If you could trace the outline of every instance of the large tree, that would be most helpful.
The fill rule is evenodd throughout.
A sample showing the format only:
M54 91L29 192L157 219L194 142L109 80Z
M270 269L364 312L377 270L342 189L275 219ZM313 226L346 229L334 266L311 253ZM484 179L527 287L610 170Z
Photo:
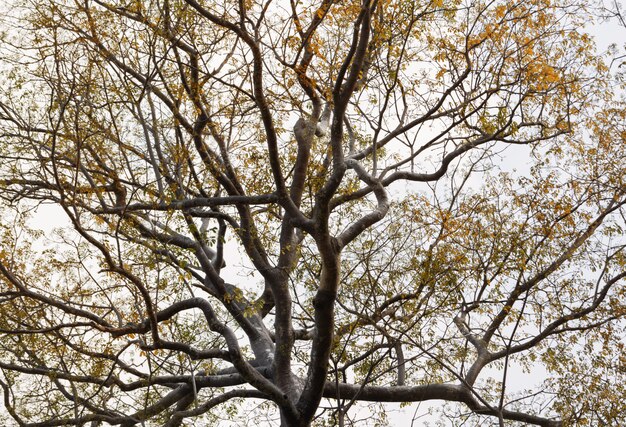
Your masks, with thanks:
M285 426L338 425L384 421L387 402L448 401L440 413L453 424L626 424L624 338L626 260L622 233L626 199L626 109L612 98L611 72L594 52L593 39L581 30L592 15L578 0L290 0L247 0L219 2L208 0L14 0L2 19L0 118L0 157L2 210L0 264L0 383L7 413L21 426L175 425L247 424L246 416ZM43 212L67 218L55 232L42 229ZM518 173L498 159L516 156ZM525 371L534 381L520 385Z

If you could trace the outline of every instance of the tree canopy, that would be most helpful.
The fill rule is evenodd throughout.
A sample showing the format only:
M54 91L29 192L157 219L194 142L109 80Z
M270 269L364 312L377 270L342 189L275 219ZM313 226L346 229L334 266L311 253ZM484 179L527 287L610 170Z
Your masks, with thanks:
M385 424L395 401L411 414L421 401L439 401L438 416L450 425L626 425L625 291L626 109L619 97L623 81L584 30L598 12L588 2L575 0L246 0L219 2L207 0L12 0L2 19L0 58L0 211L0 387L9 422L23 426L196 425L264 423L284 426ZM66 218L54 231L43 224L55 213Z

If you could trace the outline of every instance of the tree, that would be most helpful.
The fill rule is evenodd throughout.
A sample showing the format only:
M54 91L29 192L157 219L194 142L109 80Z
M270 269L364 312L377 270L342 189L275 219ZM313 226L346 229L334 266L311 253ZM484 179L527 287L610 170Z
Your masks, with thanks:
M226 416L233 424L248 413L288 426L351 424L365 401L372 420L385 420L384 402L447 401L442 413L453 423L563 425L624 424L624 295L625 107L613 98L614 82L582 26L592 17L576 0L488 1L325 0L310 2L159 0L120 3L103 0L20 0L4 18L0 120L3 211L0 308L1 382L6 410L18 425L209 425ZM51 204L68 219L47 247L31 218ZM527 173L499 172L497 159L511 145L528 146L533 164ZM544 382L522 391L509 371L546 372Z

